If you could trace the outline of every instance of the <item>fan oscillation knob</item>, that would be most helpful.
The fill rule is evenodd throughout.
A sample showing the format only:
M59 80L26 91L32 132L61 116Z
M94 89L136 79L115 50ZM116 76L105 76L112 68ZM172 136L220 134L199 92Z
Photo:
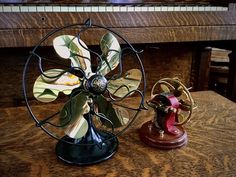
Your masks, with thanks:
M107 87L107 80L104 76L100 75L94 75L90 77L87 81L85 85L86 89L91 92L95 94L100 94L104 93Z

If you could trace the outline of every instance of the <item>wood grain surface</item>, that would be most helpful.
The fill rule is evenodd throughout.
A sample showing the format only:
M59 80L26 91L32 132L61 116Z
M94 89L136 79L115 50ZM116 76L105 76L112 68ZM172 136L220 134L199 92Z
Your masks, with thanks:
M14 176L21 177L35 176L37 177L41 176L46 177L51 176L55 177L64 176L142 176L205 176L235 176L236 172L236 155L235 151L236 139L235 135L236 131L236 104L220 96L213 92L208 91L206 92L197 92L192 94L199 107L194 111L192 119L186 126L189 140L188 145L180 149L165 151L149 147L144 144L139 140L137 130L143 123L153 118L153 110L143 111L130 129L124 134L119 137L120 144L118 152L110 159L97 165L81 167L68 165L57 159L54 150L56 141L49 137L42 131L38 128L36 128L25 107L21 107L1 109L0 115L1 119L0 126L0 172L2 177ZM46 106L34 106L38 113L46 112L56 108L57 105L50 105Z
M185 12L79 12L72 13L62 12L58 13L48 12L20 12L22 13L14 12L0 12L0 29L12 28L16 28L31 29L40 28L44 29L61 27L65 25L78 23L82 24L89 18L96 24L114 28L129 27L129 28L140 27L155 27L194 26L211 26L232 25L236 25L236 16L235 18L236 11L225 11L215 12L217 11L208 12L198 11L200 12L191 11Z
M232 40L236 40L236 36L235 32L236 30L236 26L208 26L204 27L200 26L195 26L193 27L156 27L144 28L113 28L113 30L119 33L124 37L134 44L155 43L180 42L192 42L205 41ZM5 29L0 31L0 47L30 47L34 46L45 36L53 29ZM99 40L98 36L103 35L103 30L95 29L89 33L85 33L84 37L86 40L86 44L91 45L96 45ZM69 34L76 35L79 31L75 29L70 29L72 30L67 30L65 34ZM47 41L49 42L42 44L49 47L52 40Z
M89 18L97 24L109 27L116 31L133 43L147 43L170 42L199 41L234 40L236 39L235 31L236 25L236 11L232 10L233 11L211 12L123 12L103 13L93 12L89 13L85 12L81 13L39 13L41 12L33 13L0 13L0 47L23 47L32 46L50 31L57 28L70 24L78 23L82 24L85 20ZM91 45L95 44L97 39L94 34L100 33L102 29L94 29L90 34L86 36L87 44ZM79 29L71 28L66 32L71 33L77 33ZM46 43L45 45L50 45Z

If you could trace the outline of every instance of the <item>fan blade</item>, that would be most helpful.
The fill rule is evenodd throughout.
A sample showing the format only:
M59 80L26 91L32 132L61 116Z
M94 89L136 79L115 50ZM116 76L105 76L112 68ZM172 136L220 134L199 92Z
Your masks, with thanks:
M113 124L114 128L117 128L122 126L128 123L129 119L128 113L124 108L118 107L114 108L112 104L106 100L103 96L100 95L96 97L96 103L98 107L98 112L101 113L106 116L106 118L110 120ZM104 125L110 128L111 126L112 125L102 119L101 120Z
M87 132L88 128L88 124L87 120L82 116L90 111L90 108L87 102L88 98L88 94L84 92L80 92L80 93L67 102L64 106L60 113L60 123L61 125L65 125L63 128L65 129L65 133L70 137L76 139L78 139L84 136Z
M183 88L179 82L180 82L178 78L173 78L173 81L172 79L171 83L174 88L173 93L175 97L180 97L183 93Z
M167 85L163 84L160 84L161 94L162 92L166 93L170 93L170 89Z
M101 63L101 67L98 72L104 76L105 75L117 67L119 63L121 52L121 48L118 41L114 35L110 33L106 33L102 38L100 42L100 46L102 51L102 57L101 55L102 60Z
M177 123L179 123L184 122L186 118L184 117L185 116L180 113L178 113L177 115L176 113L176 118L175 118Z
M184 111L190 111L192 109L192 105L190 101L186 100L182 100L182 99L178 102L182 103L180 105L180 109Z
M116 79L117 80L110 80L108 84L108 89L110 93L118 97L123 97L129 93L131 91L136 90L139 86L142 78L142 74L140 70L138 69L132 69L126 72L124 77Z
M161 80L160 85L161 92L168 93L173 93L175 97L180 97L182 95L183 91L183 90L182 86L178 83L174 81L169 82L167 81L162 81Z
M180 86L176 88L175 89L173 93L175 97L180 97L183 93L183 87Z
M78 39L78 38L74 36L70 35L63 35L56 37L53 41L53 45L55 50L59 56L65 59L70 59L73 67L81 67L85 72L87 76L92 72L91 69L90 53L87 49L86 51L87 47L86 45L81 39L79 44ZM81 42L81 46L80 44Z
M63 74L59 77L56 77L57 76L64 72L63 70L59 69L51 69L46 71L45 70L44 75L39 76L36 80L33 87L33 92L34 96L38 101L45 102L51 102L55 100L58 96L59 92L63 92L64 94L69 95L72 91L74 89L80 87L81 83L81 82L78 77L67 72ZM48 78L44 76L45 75L49 77L54 77L56 78Z

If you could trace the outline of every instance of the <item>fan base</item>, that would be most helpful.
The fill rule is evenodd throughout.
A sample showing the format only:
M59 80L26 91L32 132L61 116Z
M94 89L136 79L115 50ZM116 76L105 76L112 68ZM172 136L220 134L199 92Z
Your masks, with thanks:
M75 144L71 144L63 142L64 141L59 141L56 146L56 153L58 157L58 158L67 163L75 165L90 165L98 163L104 161L108 159L114 155L118 148L118 143L119 145L118 139L111 133L102 131L98 131L99 135L105 139L107 139L112 138L112 139L105 141L100 145L102 146L96 145L79 145L79 143ZM72 141L70 140L72 139L67 136L66 136L62 138L66 141Z
M165 133L162 135L160 134L160 130L156 127L152 121L151 121L144 123L140 129L139 130L139 136L142 141L147 144L153 147L155 147L161 149L167 149L165 150L179 148L187 144L187 140L188 140L186 131L184 130L182 126L177 126L175 127L179 130L179 134L175 135L173 135Z

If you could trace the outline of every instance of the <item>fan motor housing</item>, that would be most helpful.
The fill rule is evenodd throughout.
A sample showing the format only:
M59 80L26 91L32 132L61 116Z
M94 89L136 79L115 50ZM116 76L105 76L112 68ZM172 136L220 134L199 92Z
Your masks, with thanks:
M97 74L96 74L92 76L86 81L85 85L86 89L93 93L99 95L97 94L101 94L105 92L107 88L107 83L108 83L106 78L104 76Z

